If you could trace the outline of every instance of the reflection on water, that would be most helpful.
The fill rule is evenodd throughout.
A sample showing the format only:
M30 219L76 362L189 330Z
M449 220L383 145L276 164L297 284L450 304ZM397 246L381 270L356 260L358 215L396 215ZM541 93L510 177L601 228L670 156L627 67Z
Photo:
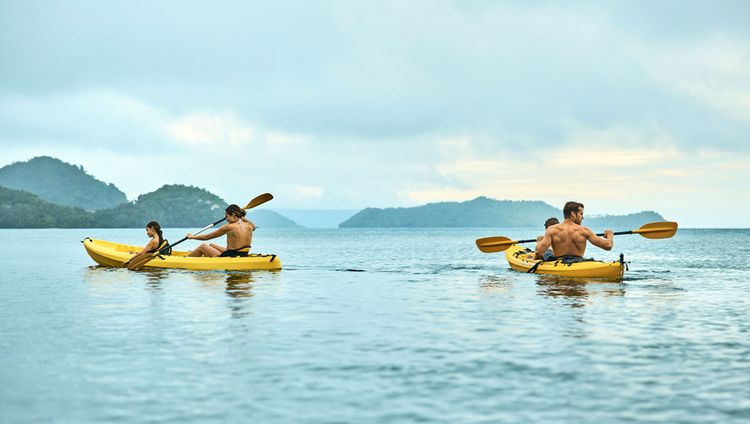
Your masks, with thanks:
M253 271L210 271L206 272L193 272L191 275L194 280L209 288L224 289L228 296L234 298L245 298L253 296L252 289L252 283L254 282Z
M170 272L168 269L156 268L145 268L136 272L140 272L146 276L146 284L148 289L152 291L161 291L161 282L169 277Z
M625 292L625 286L621 281L587 278L573 278L548 275L537 275L538 293L545 296L555 298L562 298L570 306L574 308L578 308L582 307L594 297L599 295L610 296L624 296Z
M253 296L252 287L255 280L252 271L188 271L157 268L145 268L135 271L122 268L104 267L98 265L87 267L84 277L89 284L108 284L134 282L145 277L147 288L151 291L157 291L162 290L162 283L171 278L187 276L208 288L223 289L230 298L247 298Z
M154 291L161 290L161 283L170 277L170 270L158 268L144 268L138 271L128 270L124 268L106 267L98 265L87 267L83 278L90 284L105 284L126 283L138 281L143 281L142 278L145 277L145 281L148 289Z
M244 271L226 272L226 294L233 300L229 305L233 319L241 318L247 315L251 312L249 308L247 300L253 296L252 285L254 281L252 272Z
M104 266L96 265L87 267L84 274L84 280L88 283L94 285L105 285L128 282L132 280L132 272L124 268L102 267Z
M249 312L247 300L254 296L253 289L255 278L253 271L191 271L156 268L146 268L136 271L121 268L103 267L97 265L86 268L84 279L93 286L118 286L133 287L134 283L141 288L144 283L146 290L154 294L163 295L165 290L183 285L185 280L197 282L204 288L209 290L224 291L230 301L228 305L232 317L238 318L247 315ZM153 299L161 298L157 296Z
M253 276L251 272L227 272L226 279L226 294L233 298L238 298L253 297L252 284L254 281Z
M509 290L512 286L513 279L506 276L500 275L484 275L480 280L480 287L488 293L498 293L503 292Z

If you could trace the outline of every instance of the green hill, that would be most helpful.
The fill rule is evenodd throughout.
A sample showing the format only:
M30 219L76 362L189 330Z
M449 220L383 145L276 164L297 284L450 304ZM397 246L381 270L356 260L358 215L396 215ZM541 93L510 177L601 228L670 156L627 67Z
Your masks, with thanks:
M72 165L55 158L44 156L40 156L25 162L17 162L0 169L0 185L11 189L22 190L37 195L42 199L54 204L91 210L111 208L127 201L125 194L112 184L107 184L86 173L82 167Z
M339 225L343 228L348 227L492 227L515 226L540 226L548 217L560 215L559 210L541 201L513 201L507 200L499 201L483 197L479 197L473 200L464 202L448 202L432 203L417 207L403 208L368 208L361 211Z
M562 210L541 201L524 201L496 200L485 197L479 197L471 201L430 203L422 206L406 208L366 208L339 225L342 228L367 227L542 227L545 220L551 217L558 217L562 222ZM611 215L601 217L587 218L583 225L599 228L609 226L620 228L637 227L647 222L663 220L662 216L654 212L641 212L641 213L617 216Z
M0 186L0 228L84 228L91 227L94 223L94 219L91 213L79 208L73 208L52 204L33 194L23 191L15 190Z
M227 202L203 189L178 185L167 185L151 193L145 194L132 202L122 204L115 208L93 212L52 204L31 193L0 187L0 228L143 228L148 221L157 220L165 228L201 228L223 217ZM259 228L292 228L299 227L295 222L277 213L267 210L250 210L248 216Z
M607 228L613 229L614 231L636 229L645 224L650 222L665 221L665 218L656 212L652 211L645 211L641 212L624 215L610 215L587 217L584 220L583 225L587 226L597 231Z
M135 200L112 209L95 212L96 220L99 226L116 228L125 227L138 228L144 226L149 220L156 220L165 228L173 227L188 228L200 228L223 217L225 208L229 204L219 197L201 188L181 185L166 185L155 191L142 195ZM288 227L299 227L295 222L277 213L266 210L250 210L247 217L260 227L273 228Z

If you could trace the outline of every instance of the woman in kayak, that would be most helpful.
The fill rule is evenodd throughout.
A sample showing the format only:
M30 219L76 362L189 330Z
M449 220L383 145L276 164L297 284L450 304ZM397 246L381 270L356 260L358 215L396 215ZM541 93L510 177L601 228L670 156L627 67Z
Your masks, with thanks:
M146 233L150 238L149 242L145 245L141 251L123 265L126 266L138 258L150 253L154 253L161 249L161 254L171 254L171 249L167 240L163 238L162 230L160 224L156 221L151 221L146 224Z
M245 211L235 204L231 204L225 209L225 213L227 224L212 232L204 235L197 235L187 234L185 238L196 240L210 240L225 235L227 236L227 243L226 247L218 245L213 243L209 244L203 243L189 253L188 256L195 257L201 256L212 257L222 256L227 257L247 256L250 250L253 232L257 227L245 217Z
M160 224L156 221L151 221L146 224L146 232L150 239L148 243L144 247L138 254L139 255L156 252L159 249L169 244L167 240L163 238L162 230Z

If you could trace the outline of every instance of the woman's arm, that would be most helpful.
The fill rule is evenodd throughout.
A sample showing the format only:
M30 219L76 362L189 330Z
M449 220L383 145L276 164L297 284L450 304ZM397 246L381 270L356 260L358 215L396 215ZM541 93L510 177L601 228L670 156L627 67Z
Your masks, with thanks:
M141 255L157 247L158 240L157 238L153 238L149 240L149 241L140 252L137 253L137 255Z
M229 232L230 228L227 223L218 229L210 233L202 235L192 235L192 233L188 233L186 236L187 239L198 240L209 240L224 235Z

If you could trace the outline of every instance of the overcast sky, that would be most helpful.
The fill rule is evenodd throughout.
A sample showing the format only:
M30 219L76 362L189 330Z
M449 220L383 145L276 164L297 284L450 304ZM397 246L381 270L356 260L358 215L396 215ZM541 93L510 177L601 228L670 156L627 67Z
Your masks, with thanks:
M585 203L587 215L655 210L684 226L748 227L750 163L750 1L571 2L483 1L293 1L287 2L209 1L0 1L0 166L46 154L83 167L98 179L117 185L131 199L166 184L188 184L208 189L230 202L243 203L261 192L273 192L275 208L346 208L408 206L443 200L463 201L482 195L498 199L544 200L556 207L571 199Z

